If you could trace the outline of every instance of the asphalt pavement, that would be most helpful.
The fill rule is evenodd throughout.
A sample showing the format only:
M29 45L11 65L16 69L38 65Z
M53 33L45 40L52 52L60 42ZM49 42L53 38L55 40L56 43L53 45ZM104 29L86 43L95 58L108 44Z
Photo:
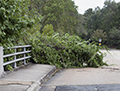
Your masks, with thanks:
M56 91L120 91L120 84L111 84L107 85L89 85L75 86L57 86L55 90Z
M120 50L110 50L109 54L108 52L104 50L100 50L108 56L105 56L103 61L108 63L109 65L110 66L105 66L98 68L77 68L63 69L56 73L47 83L43 85L39 91L120 91Z

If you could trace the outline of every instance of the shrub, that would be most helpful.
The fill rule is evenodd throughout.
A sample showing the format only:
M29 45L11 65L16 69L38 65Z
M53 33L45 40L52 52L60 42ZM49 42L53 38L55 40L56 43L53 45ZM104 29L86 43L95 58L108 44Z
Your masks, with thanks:
M66 34L62 36L59 35L59 33L56 33L48 37L49 34L45 35L47 36L41 34L35 38L32 38L31 40L32 50L33 60L37 63L48 64L55 65L59 68L63 68L78 67L84 67L84 63L85 64L90 67L97 67L105 65L107 65L107 64L103 62L103 53L100 52L100 46L96 46L96 44L92 44L92 43L88 45L88 41L85 41L80 38L81 37L75 36L71 36L68 34Z

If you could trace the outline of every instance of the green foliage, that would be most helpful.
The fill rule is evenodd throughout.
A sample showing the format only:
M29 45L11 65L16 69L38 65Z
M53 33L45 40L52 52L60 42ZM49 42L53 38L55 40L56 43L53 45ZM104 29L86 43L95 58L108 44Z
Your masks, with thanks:
M77 7L74 3L74 1L70 0L65 1L67 0L43 0L39 1L39 9L40 7L41 9L41 11L40 12L43 17L43 19L41 21L41 26L42 24L41 30L41 34L45 25L46 26L48 24L52 24L54 31L58 32L62 34L65 33L74 34L81 35L79 34L84 33L85 29L83 28L82 21L80 19L81 16L79 15L77 11ZM37 2L35 5L37 5L38 6ZM37 1L38 2L37 0L34 1Z
M36 37L34 36L35 37L31 40L33 60L37 63L48 64L55 65L59 68L63 68L78 67L84 67L84 64L87 64L87 66L92 67L98 67L106 64L103 61L103 53L100 52L100 47L95 45L96 44L91 44L87 45L88 41L83 41L80 37L76 36L71 36L68 34L66 34L62 36L59 35L59 33L56 33L51 36L44 35L44 37L42 34Z
M84 19L87 19L83 16L78 14L77 10L77 6L75 6L74 1L70 0L40 0L34 0L36 2L33 2L33 0L27 0L28 1L22 0L0 0L0 20L1 18L0 25L0 39L1 44L0 45L6 47L11 47L15 45L20 45L31 44L32 46L32 55L34 62L39 63L55 65L59 68L81 67L84 67L84 64L87 64L87 66L92 67L97 67L101 66L105 64L103 61L103 53L100 52L100 47L95 44L92 43L88 45L89 41L85 41L80 38L81 37L75 36L71 36L68 34L74 34L81 35L81 33L87 34L86 31L83 26L86 22L84 24ZM14 59L13 55L12 57L3 59L5 63L6 62ZM8 64L7 70L12 70L13 64L9 65ZM6 53L13 53L12 49L11 51L7 51ZM16 57L19 58L23 56L24 55L20 55ZM42 30L42 35L40 32L40 27ZM43 16L42 21L40 14ZM60 33L56 33L53 31L56 31ZM21 49L17 50L21 52ZM22 63L17 63L18 65ZM32 26L33 24L34 22L34 26ZM96 19L96 17L93 18Z
M41 16L40 15L35 15L35 12L37 14L36 11L29 11L30 4L31 3L30 0L18 0L16 1L16 0L0 0L0 46L3 46L4 48L7 48L7 47L20 46L20 45L25 45L29 43L29 36L27 34L28 32L32 34L33 32L35 32L35 29L37 29L38 30L38 26L37 25L39 25L39 27L40 27L40 24L38 22L40 22L41 19ZM13 70L13 64L10 64L11 65L5 66L5 70L10 70L10 71ZM14 56L11 57L8 57L8 58L4 58L4 62L11 61L11 60L14 60ZM14 50L4 50L4 54L10 54L10 53L14 53ZM17 58L20 58L23 57L23 55L18 55ZM22 64L22 62L17 62L17 65L19 65ZM20 49L16 51L22 51L22 49ZM34 30L34 31L31 31L31 29ZM27 55L31 55L29 53ZM29 61L29 60L26 60ZM34 26L33 25L34 24ZM39 29L40 30L40 28Z
M114 11L116 11L113 15L113 17L112 26L118 29L120 29L120 15L119 17L120 13L120 3L118 3L117 6L116 10Z
M54 32L53 27L50 23L50 25L46 24L48 25L44 26L42 35L46 35L51 36Z
M116 35L114 34L119 35L115 33L117 33L119 32L115 30L117 29L120 30L120 2L116 3L115 1L111 0L106 0L104 3L104 5L102 9L101 9L98 7L93 10L91 8L85 11L84 15L85 17L85 23L84 25L87 31L88 35L82 38L86 39L90 39L94 37L95 35L94 36L92 35L96 32L93 31L98 30L104 30L104 33L103 33L102 33L99 31L101 33L96 34L96 37L93 39L98 38L99 34L101 38L102 36L103 38L103 40L107 33L107 35L110 35L105 38L106 39L108 39L103 43L109 46L113 45L112 46L114 47L119 46L118 43L119 45L118 41L119 43L118 39L116 42L116 38L111 36ZM106 34L105 35L103 34L105 33L106 33Z
M119 10L118 9L119 3L118 5L115 1L107 0L104 2L104 6L101 10L99 7L95 8L94 12L92 9L85 10L87 11L84 13L85 18L86 16L86 20L85 23L86 21L85 27L89 29L92 29L93 31L98 29L102 29L102 30L106 31L107 34L113 26L114 20L116 19L114 19L116 16Z
M119 47L120 43L120 35L119 37L120 33L120 30L115 28L113 28L109 33L109 45L114 46L119 49L120 49L120 45Z
M92 36L92 39L97 42L98 42L99 39L102 39L102 43L103 43L107 40L107 36L106 32L102 31L104 30L98 30L97 28L96 32L95 30Z
M0 40L1 42L3 38L8 38L13 35L17 35L20 31L21 33L21 29L29 27L31 27L34 22L34 20L28 17L27 11L28 5L26 5L24 0L16 0L18 1L14 0L0 0L0 21L1 19L0 24Z

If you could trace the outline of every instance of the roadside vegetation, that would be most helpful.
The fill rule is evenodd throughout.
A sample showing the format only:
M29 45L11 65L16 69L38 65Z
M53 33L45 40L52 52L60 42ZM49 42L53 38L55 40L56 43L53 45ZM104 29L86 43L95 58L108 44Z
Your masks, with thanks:
M7 47L9 47L21 45L32 45L32 61L36 63L45 64L55 65L59 68L83 67L97 67L102 66L107 64L103 62L103 60L104 54L100 52L100 48L101 49L105 47L104 45L119 48L119 40L120 42L119 35L119 13L120 3L116 3L115 1L108 0L104 2L105 6L101 9L99 7L95 8L95 10L90 9L86 10L84 14L82 15L77 12L77 7L72 0L33 0L1 0L0 3L0 46ZM101 37L102 41L102 46L98 46L98 41ZM12 69L10 64L7 68ZM8 59L3 60L8 62ZM8 53L10 52L5 52Z
M67 34L67 33L60 36L60 34L58 33L50 33L53 31L50 31L45 34L44 31L42 34L38 34L41 36L31 39L31 44L34 49L33 50L33 60L37 63L48 64L55 65L59 68L64 68L86 67L97 67L105 65L107 65L107 64L103 62L103 57L104 57L103 53L100 52L100 49L102 49L102 47L97 45L93 43L89 44L89 41L85 41L79 37L77 36Z

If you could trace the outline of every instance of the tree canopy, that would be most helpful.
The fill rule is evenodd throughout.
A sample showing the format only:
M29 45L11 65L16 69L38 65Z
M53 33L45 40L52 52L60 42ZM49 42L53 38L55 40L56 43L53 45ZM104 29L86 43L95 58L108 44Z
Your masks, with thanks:
M43 17L43 18L41 22L42 28L41 26L41 31L42 33L42 29L46 26L44 25L50 24L54 25L53 26L54 31L66 33L73 34L77 34L79 32L79 33L81 32L82 33L80 29L79 31L79 25L81 24L81 27L83 27L82 24L83 23L80 23L79 16L77 9L77 7L74 3L74 1L70 0L46 0L42 1L44 0L39 1L42 3L41 10L40 12Z
M113 40L113 37L112 40L111 40L111 36L108 35L111 35L112 32L112 35L114 31L115 35L119 30L120 32L120 2L116 3L115 1L110 0L106 0L104 3L104 5L102 9L101 9L98 7L97 6L94 10L90 8L91 9L86 10L84 14L85 18L85 29L87 30L88 34L86 37L88 37L85 39L90 39L91 37L91 33L92 35L94 31L99 30L103 30L103 32L106 32L107 36L108 34L107 40L105 44L110 45L112 45L113 42L109 42L112 41ZM117 43L117 40L114 39L114 41ZM117 32L116 29L118 30Z
M0 40L7 38L9 38L14 35L17 35L18 33L23 31L23 29L26 29L27 31L27 28L32 26L33 25L38 28L39 26L39 29L38 29L41 33L52 30L55 32L59 32L61 35L65 33L69 33L71 35L77 35L81 37L86 40L91 39L94 32L94 31L101 30L107 35L107 40L105 44L108 44L113 42L108 42L114 39L109 36L110 35L114 33L119 33L116 31L120 31L120 2L118 3L117 3L114 1L110 0L106 0L104 3L104 4L103 8L97 7L93 10L92 8L87 9L83 15L79 14L77 10L77 6L75 4L73 0L28 0L0 0ZM32 33L37 30L35 29L31 30L28 31L31 33ZM42 15L42 19L35 19ZM118 42L115 39L116 43ZM36 22L36 26L34 23Z
M28 8L26 5L24 0L16 0L18 1L14 0L0 0L0 38L7 38L11 36L12 35L14 35L21 31L21 29L29 27L31 27L34 22L34 20L30 19L27 13L26 8Z

